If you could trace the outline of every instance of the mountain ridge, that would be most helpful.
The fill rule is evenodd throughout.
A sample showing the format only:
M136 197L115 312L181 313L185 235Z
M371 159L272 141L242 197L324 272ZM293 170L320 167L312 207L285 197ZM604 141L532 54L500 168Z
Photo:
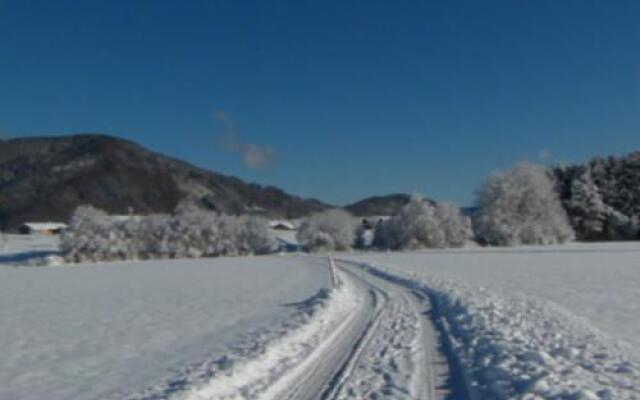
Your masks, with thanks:
M77 205L90 204L112 213L137 213L144 214L172 212L181 201L188 200L205 208L229 214L253 213L275 218L297 218L332 207L316 199L306 199L288 193L276 187L248 183L238 178L201 168L179 159L152 151L132 141L105 134L82 133L66 136L16 138L0 140L0 230L15 230L21 223L31 220L53 220L66 221Z
M401 193L394 193L386 195L379 195L367 197L345 206L344 208L352 214L359 217L370 216L395 215L402 207L408 203L411 197L409 194Z

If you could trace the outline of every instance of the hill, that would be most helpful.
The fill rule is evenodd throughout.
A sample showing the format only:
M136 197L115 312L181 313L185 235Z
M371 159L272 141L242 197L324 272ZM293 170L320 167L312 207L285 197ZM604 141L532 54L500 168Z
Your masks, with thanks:
M391 195L369 197L343 207L355 216L371 216L394 215L405 205L409 202L410 195L406 194L389 194Z
M131 209L135 214L170 213L183 199L188 199L206 208L229 214L254 213L276 218L297 218L330 207L320 201L293 196L275 187L247 183L237 178L202 169L185 162L150 151L135 143L111 136L96 134L81 134L72 136L28 138L0 140L0 229L13 230L24 221L53 220L66 221L77 205L90 204L112 213L128 213Z

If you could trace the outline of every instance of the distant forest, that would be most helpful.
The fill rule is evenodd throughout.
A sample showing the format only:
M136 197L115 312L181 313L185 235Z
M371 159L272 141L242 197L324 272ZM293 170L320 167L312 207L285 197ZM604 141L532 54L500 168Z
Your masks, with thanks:
M640 239L640 150L624 156L603 158L597 157L583 165L560 166L553 169L557 181L560 198L566 210L578 240L588 241L601 240L635 240Z

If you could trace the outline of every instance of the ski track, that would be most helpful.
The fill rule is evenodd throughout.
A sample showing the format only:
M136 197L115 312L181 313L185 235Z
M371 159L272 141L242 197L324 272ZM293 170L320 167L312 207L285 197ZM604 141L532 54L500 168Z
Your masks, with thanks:
M339 285L323 309L306 324L272 344L262 353L227 374L216 376L203 385L191 388L170 398L184 400L258 399L263 400L335 400L366 399L433 400L449 398L457 393L449 391L449 360L440 349L444 347L439 333L432 321L433 316L429 297L425 294L368 272L365 266L350 262L337 262L335 268ZM458 394L457 399L466 399L465 395Z
M435 329L427 317L430 307L428 298L391 282L375 277L357 267L351 266L350 273L367 284L377 300L378 313L374 325L366 332L367 340L363 342L356 357L350 359L351 367L341 386L337 389L333 398L340 400L351 399L380 399L384 398L405 399L428 399L442 398L446 392L440 389L444 384L441 378L447 374L444 360L437 350ZM345 264L341 264L343 268L350 268Z

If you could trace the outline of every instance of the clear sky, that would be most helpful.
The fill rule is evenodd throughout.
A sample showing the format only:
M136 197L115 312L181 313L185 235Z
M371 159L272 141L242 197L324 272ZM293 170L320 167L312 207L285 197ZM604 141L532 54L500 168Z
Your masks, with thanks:
M640 148L640 1L541 0L483 1L169 1L0 1L0 132L6 137L101 132L125 137L157 151L188 160L200 166L340 205L369 195L417 191L439 200L450 199L464 205L471 204L475 187L493 170L507 167L521 159L550 162L582 161L593 155L621 154Z

